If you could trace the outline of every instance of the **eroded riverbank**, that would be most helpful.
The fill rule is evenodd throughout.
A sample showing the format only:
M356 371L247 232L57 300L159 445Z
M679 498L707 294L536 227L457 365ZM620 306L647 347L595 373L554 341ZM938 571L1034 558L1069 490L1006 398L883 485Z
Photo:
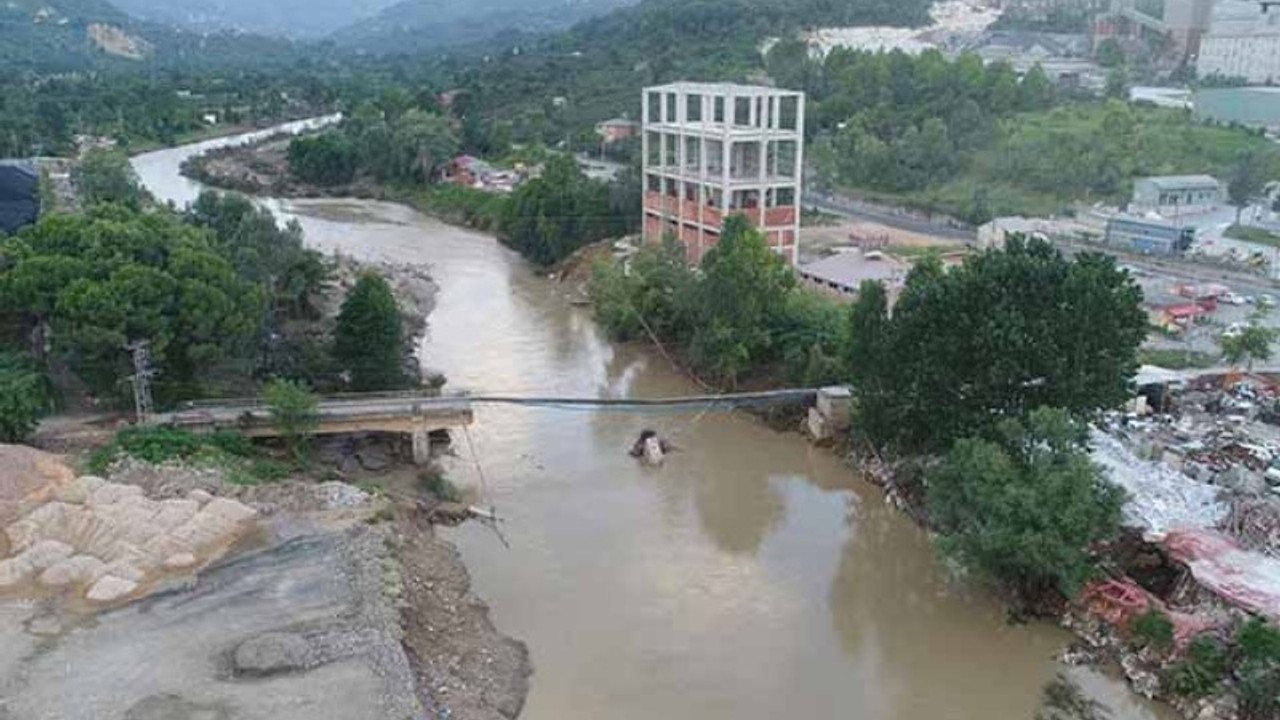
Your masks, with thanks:
M1045 686L1061 673L1123 718L1158 718L1114 680L1056 661L1070 636L1049 624L1010 626L999 603L940 566L925 533L884 503L878 489L857 479L839 459L793 435L775 433L749 418L713 412L647 416L482 407L468 441L458 443L450 475L499 510L509 550L486 527L466 526L443 534L458 547L500 630L526 641L537 670L522 717L547 720L582 718L747 718L852 716L896 720L940 717L1024 720L1038 712ZM444 371L454 388L543 395L651 397L690 394L690 385L644 349L611 346L586 311L564 302L562 287L541 278L491 237L446 225L401 206L364 200L264 200L284 218L301 222L309 245L369 262L387 261L429 267L441 291L419 354L424 364ZM139 173L152 192L180 203L192 200L200 185L177 175L185 149L137 159ZM641 469L624 452L643 427L658 427L682 448L660 472Z

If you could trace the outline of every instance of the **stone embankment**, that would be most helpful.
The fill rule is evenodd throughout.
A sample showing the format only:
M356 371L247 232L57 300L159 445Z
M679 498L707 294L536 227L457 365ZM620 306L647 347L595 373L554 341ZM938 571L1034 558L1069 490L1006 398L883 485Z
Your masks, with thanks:
M484 605L470 592L469 577L455 551L410 512L402 515L384 499L343 483L287 482L242 489L227 484L215 467L151 466L131 460L117 465L105 478L79 477L57 457L26 448L0 446L0 583L0 655L0 717L33 720L103 717L144 720L185 718L303 720L415 720L424 717L488 720L514 717L523 704L530 670L524 646L496 633Z

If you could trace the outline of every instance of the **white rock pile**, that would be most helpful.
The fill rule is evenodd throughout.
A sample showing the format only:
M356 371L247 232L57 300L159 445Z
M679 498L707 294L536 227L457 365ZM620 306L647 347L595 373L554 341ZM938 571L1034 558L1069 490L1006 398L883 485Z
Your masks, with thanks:
M144 582L159 574L189 570L218 556L253 526L257 512L238 501L215 497L202 490L192 490L185 498L162 500L147 499L140 487L110 483L88 475L58 486L49 502L38 505L3 529L8 541L9 557L0 558L0 594L35 583L47 589L72 588L84 592L84 598L97 603L110 603L133 595Z

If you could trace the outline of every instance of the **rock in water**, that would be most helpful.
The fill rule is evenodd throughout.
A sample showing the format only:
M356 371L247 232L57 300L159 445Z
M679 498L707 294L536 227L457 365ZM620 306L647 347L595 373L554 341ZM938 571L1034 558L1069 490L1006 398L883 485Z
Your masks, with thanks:
M644 452L644 460L646 464L655 467L661 466L665 460L665 454L662 448L661 440L655 436L645 439Z

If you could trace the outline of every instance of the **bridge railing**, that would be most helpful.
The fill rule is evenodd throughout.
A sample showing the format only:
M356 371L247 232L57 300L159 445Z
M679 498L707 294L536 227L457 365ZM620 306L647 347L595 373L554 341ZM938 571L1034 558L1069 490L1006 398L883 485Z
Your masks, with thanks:
M381 400L446 399L465 399L465 395L461 394L446 395L437 389L421 389L417 390L359 393L338 393L319 396L320 403L333 402L355 402L363 400ZM228 398L185 401L176 408L177 411L189 410L243 408L249 409L266 407L268 405L260 398Z

